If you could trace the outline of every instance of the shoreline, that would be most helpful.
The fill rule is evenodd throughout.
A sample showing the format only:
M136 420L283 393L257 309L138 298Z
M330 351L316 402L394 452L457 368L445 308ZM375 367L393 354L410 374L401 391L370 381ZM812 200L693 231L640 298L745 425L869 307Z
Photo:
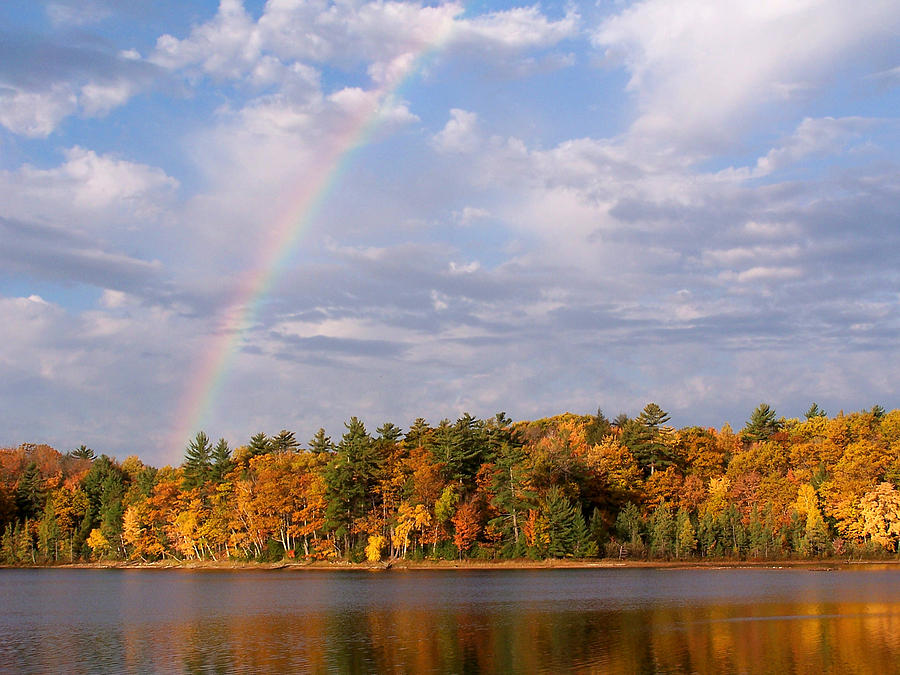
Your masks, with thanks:
M245 570L268 571L292 570L327 571L358 571L381 572L389 571L488 570L611 569L678 569L805 568L814 571L833 571L841 568L848 569L854 566L900 565L900 558L880 560L853 560L833 558L816 560L689 560L659 561L602 559L568 560L564 559L539 560L472 561L433 560L415 561L404 560L373 563L361 563L318 561L290 561L270 562L197 560L191 561L175 561L171 560L147 562L123 561L106 561L71 563L55 565L0 565L0 569L87 569L218 571L238 571Z

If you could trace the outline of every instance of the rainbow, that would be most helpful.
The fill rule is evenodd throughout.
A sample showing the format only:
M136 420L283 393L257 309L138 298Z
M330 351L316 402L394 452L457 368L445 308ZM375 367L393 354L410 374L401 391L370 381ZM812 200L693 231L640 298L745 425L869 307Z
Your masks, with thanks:
M455 20L466 9L461 5L449 5L454 9L453 18L445 22L432 40L421 44L401 62L375 91L377 104L370 110L356 116L318 159L316 175L310 178L307 171L289 198L268 239L262 246L256 262L242 277L222 320L193 375L177 409L178 413L171 440L172 458L181 456L189 439L207 420L224 385L231 361L245 334L252 326L260 307L293 254L302 238L332 194L357 151L369 143L388 111L398 99L404 87L420 72L429 59L445 45L452 31Z

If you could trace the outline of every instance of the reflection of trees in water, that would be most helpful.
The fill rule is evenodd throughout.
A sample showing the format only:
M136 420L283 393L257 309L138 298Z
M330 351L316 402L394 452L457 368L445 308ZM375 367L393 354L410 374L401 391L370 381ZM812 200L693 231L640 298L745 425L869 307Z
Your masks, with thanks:
M451 607L436 610L400 605L368 611L328 611L301 615L206 618L170 623L127 623L102 635L88 635L79 631L56 634L43 643L42 655L26 661L45 671L69 670L73 664L91 664L101 670L143 671L180 669L186 672L266 671L271 672L601 672L614 674L657 672L690 673L755 672L835 673L842 672L895 672L900 658L900 611L894 603L717 604L668 606L620 611L551 611L527 604L496 607Z

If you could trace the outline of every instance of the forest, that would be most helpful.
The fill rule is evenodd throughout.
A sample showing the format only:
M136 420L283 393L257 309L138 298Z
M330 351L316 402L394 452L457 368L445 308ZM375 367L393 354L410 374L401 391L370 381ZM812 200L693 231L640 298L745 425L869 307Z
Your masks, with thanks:
M814 403L803 417L786 419L765 403L756 407L742 429L667 426L671 415L652 402L635 417L565 414L541 420L513 422L502 412L487 420L467 415L432 426L419 417L406 432L388 421L372 433L354 416L334 440L321 428L304 448L292 432L258 433L236 449L199 431L187 445L181 466L154 468L133 455L120 462L82 445L63 454L48 446L31 444L0 450L0 564L49 565L80 561L303 560L363 561L568 558L780 560L831 557L896 558L900 524L900 410L886 411L881 407L830 417Z

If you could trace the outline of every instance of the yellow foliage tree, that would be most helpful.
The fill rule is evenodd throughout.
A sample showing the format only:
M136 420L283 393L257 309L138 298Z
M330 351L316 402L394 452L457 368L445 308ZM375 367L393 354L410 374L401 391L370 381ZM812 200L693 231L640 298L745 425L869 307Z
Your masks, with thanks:
M897 551L897 543L900 536L900 494L892 484L883 481L873 489L865 494L860 501L861 530L863 535L887 549L893 551Z

